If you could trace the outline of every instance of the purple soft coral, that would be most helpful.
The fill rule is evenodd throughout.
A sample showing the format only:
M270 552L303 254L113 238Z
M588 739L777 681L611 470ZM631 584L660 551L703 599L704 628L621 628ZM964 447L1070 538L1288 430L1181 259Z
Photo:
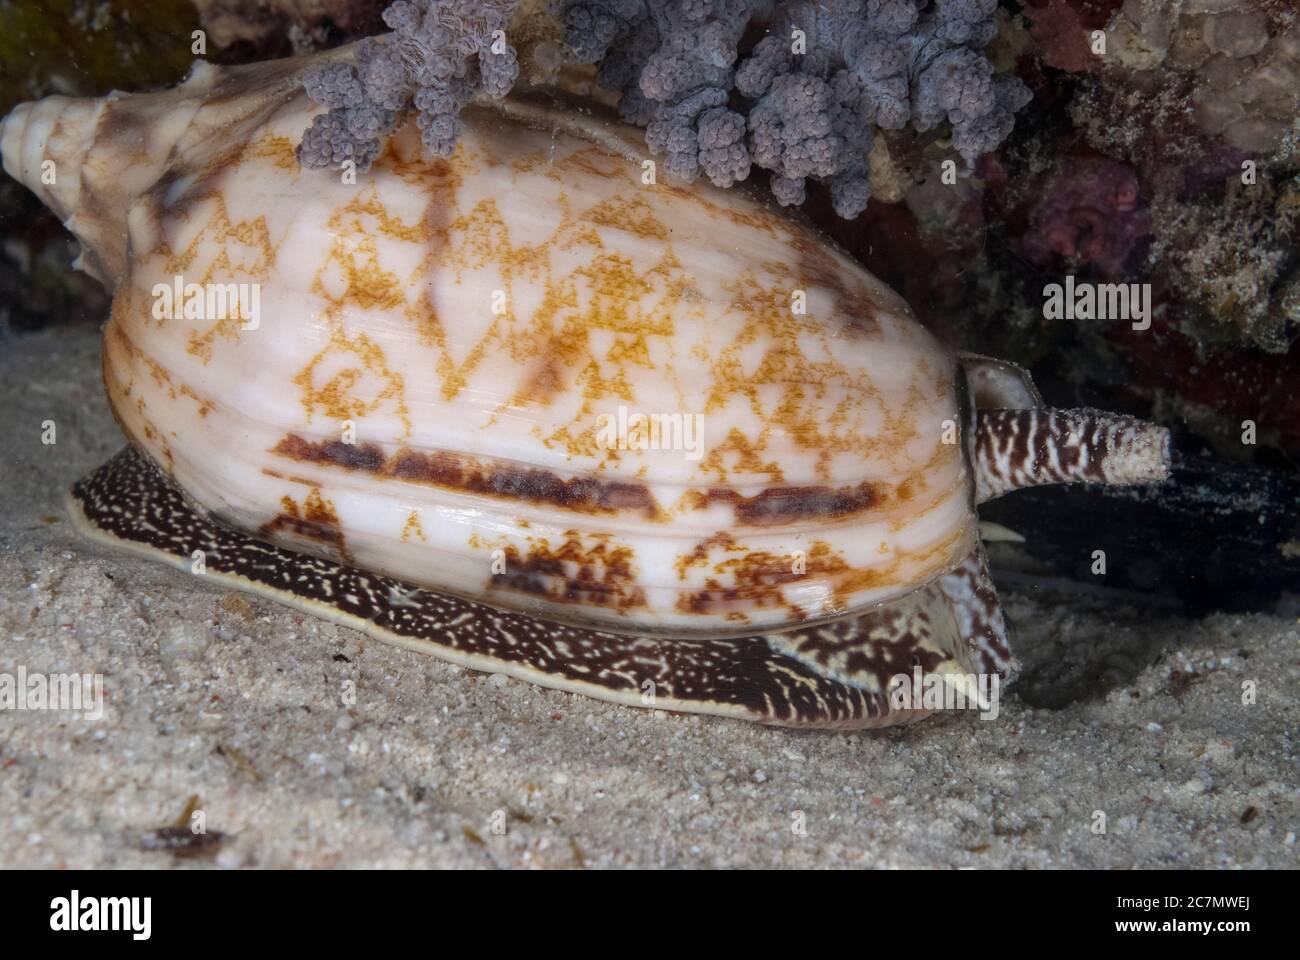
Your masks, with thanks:
M625 91L619 110L627 120L647 127L647 142L655 153L666 156L665 165L672 174L691 182L702 172L718 185L727 187L749 175L751 159L746 140L745 118L727 107L732 86L738 45L746 26L767 0L556 0L556 15L565 26L565 43L573 60L599 63L598 80L605 88Z
M953 143L968 165L997 146L1010 131L1012 114L1029 99L1027 91L1015 78L995 78L992 65L978 50L996 33L994 0L939 0L927 9L915 0L799 0L783 5L769 26L771 31L737 71L737 91L756 102L750 113L750 145L756 162L778 174L777 197L784 203L802 199L804 178L829 181L834 207L841 216L852 219L864 209L871 193L865 158L872 147L872 128L900 129L910 123L920 132L946 120L953 125Z
M382 139L391 132L403 111L413 104L426 148L438 156L450 156L460 129L459 113L478 91L499 98L507 94L518 74L517 52L504 40L504 31L519 0L399 0L384 11L384 21L395 32L385 38L365 40L358 49L355 64L334 64L308 74L303 82L309 96L330 110L316 118L297 149L300 162L309 167L337 166L351 159L359 170L367 169L379 152Z
M872 195L867 162L876 128L925 130L950 122L953 146L969 165L1004 140L1030 94L1015 77L998 77L980 50L997 32L992 0L551 0L571 59L597 64L600 85L624 92L619 107L624 118L646 127L646 142L671 174L691 182L702 173L720 187L746 179L755 164L772 172L772 191L783 205L803 202L808 179L828 183L835 210L846 219L859 215ZM394 34L362 43L354 64L332 64L304 78L308 95L330 109L306 133L297 153L306 166L332 166L351 160L362 170L378 155L381 141L413 106L425 145L438 156L450 155L460 131L459 113L476 94L504 97L518 76L517 54L504 40L504 30L520 0L398 0L383 13ZM764 26L769 33L742 57L739 48L748 29Z
M571 55L578 59L598 58L600 84L625 92L619 108L627 119L647 126L647 141L654 153L665 155L668 171L689 180L703 172L721 186L745 178L751 162L772 172L772 190L782 204L801 203L808 178L829 183L836 212L851 219L864 209L870 196L867 162L875 128L927 130L946 120L953 126L953 145L969 165L999 144L1011 130L1014 113L1030 99L1027 89L1015 77L997 77L980 50L996 33L996 0L794 0L781 3L739 0L555 0ZM743 58L737 54L741 38L751 24L763 24L769 32ZM746 137L735 136L743 122Z

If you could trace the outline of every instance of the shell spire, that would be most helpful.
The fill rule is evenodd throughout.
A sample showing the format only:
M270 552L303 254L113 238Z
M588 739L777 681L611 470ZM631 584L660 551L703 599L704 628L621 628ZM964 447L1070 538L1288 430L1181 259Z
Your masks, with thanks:
M238 67L217 67L199 59L184 82L174 88L154 93L126 95L116 91L102 98L51 97L17 105L0 123L0 158L7 173L37 195L81 242L82 253L75 265L114 291L128 263L130 211L138 199L161 182L170 170L193 172L220 158L223 144L240 142L239 131L261 123L275 110L305 95L301 87L302 57ZM318 56L314 62L346 55L346 47Z

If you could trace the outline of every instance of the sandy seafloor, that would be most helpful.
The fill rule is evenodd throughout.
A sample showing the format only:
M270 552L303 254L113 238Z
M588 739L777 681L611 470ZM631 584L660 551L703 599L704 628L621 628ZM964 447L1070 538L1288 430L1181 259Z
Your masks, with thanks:
M104 673L108 708L97 723L74 713L0 712L0 867L754 867L1296 867L1300 826L1300 626L1293 603L1271 613L1183 619L1156 604L1019 586L1002 592L1025 669L994 722L959 713L884 732L825 734L630 709L460 669L140 559L113 553L78 539L62 509L63 489L123 445L98 384L98 337L83 329L0 344L5 452L0 461L0 671ZM225 836L195 857L149 848L141 835L174 822L195 794L209 829ZM356 683L356 703L345 707L338 693L348 679ZM39 442L44 420L57 423L57 444ZM1256 683L1257 702L1242 704L1244 681Z

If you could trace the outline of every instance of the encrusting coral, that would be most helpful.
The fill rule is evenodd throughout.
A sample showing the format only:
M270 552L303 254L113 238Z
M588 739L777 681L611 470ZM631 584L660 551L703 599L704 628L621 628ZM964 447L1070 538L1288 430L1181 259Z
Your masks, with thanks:
M1186 0L1180 3L1155 0L1031 0L1025 8L1044 64L1068 73L1097 74L1106 85L1138 88L1150 95L1158 88L1173 86L1188 93L1195 119L1202 131L1242 150L1265 154L1277 148L1300 116L1300 33L1293 5L1265 0ZM1105 53L1090 49L1092 30L1104 28L1106 39Z
M1030 93L1015 76L997 76L981 49L997 34L996 0L607 0L553 0L569 60L597 65L597 84L619 94L622 117L646 128L646 142L672 175L690 182L702 173L720 187L746 179L755 165L772 172L772 192L783 205L802 203L808 179L828 183L835 210L845 219L859 215L871 196L869 159L876 129L929 131L945 121L952 127L951 145L969 166L1002 143ZM519 75L518 53L504 35L519 0L398 0L382 14L393 34L363 42L353 63L333 63L304 78L309 95L330 110L316 119L299 148L299 159L307 166L335 166L350 160L363 170L373 161L382 140L414 108L425 145L437 156L450 155L459 131L458 113L475 95L505 96ZM747 49L746 38L761 27L768 33Z
M1162 320L1201 343L1224 342L1246 349L1285 353L1300 329L1300 258L1296 248L1295 179L1300 170L1300 23L1291 0L1026 0L1022 8L1035 47L1017 66L1046 108L1057 98L1068 105L1069 126L1045 124L1020 140L1012 154L1051 168L1052 174L1027 188L1014 191L1016 206L1030 212L1016 246L1032 264L1059 266L1058 254L1102 277L1139 279L1151 283ZM1122 174L1128 192L1135 183L1141 199L1134 210L1120 210L1104 200ZM1111 186L1095 178L1106 167Z
M1128 0L1111 28L1117 38L1116 53L1121 63L1135 70L1165 69L1175 76L1190 77L1194 84L1192 98L1197 122L1206 133L1217 136L1236 148L1264 153L1275 149L1300 116L1300 29L1296 27L1294 10L1285 11L1285 5L1249 0L1228 4L1198 0L1179 9L1149 0Z
M1064 159L1059 170L1049 178L1031 214L1030 225L1021 242L1025 254L1034 264L1047 264L1056 256L1092 265L1104 277L1116 277L1124 273L1152 233L1150 211L1140 200L1137 176L1130 167L1103 157L1072 158Z

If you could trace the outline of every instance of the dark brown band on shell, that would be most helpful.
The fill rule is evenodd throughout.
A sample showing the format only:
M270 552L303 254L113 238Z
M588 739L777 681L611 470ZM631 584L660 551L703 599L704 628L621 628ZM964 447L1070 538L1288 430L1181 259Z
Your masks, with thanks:
M336 441L310 442L296 435L287 435L272 451L295 460L325 464L488 496L556 506L581 513L614 513L627 510L641 512L654 519L661 513L648 488L641 484L582 477L565 479L543 469L500 463L486 463L454 453L424 453L403 449L390 458L375 444L352 445Z
M321 464L491 497L552 506L587 514L640 513L653 520L667 517L645 484L588 477L564 478L544 469L501 461L480 460L449 452L424 453L404 448L390 457L376 444L347 444L340 441L311 441L290 433L271 452L297 461ZM884 497L874 484L867 483L839 488L823 486L774 487L748 498L727 488L712 488L683 500L694 509L704 509L716 503L732 506L737 524L758 527L782 526L816 520L834 521L861 514L879 505Z
M769 488L751 497L745 497L734 490L723 488L711 488L703 498L705 504L724 503L733 507L737 521L745 525L762 527L799 523L811 520L835 520L864 513L878 503L880 496L873 484L865 482L856 486L840 488L817 486Z

